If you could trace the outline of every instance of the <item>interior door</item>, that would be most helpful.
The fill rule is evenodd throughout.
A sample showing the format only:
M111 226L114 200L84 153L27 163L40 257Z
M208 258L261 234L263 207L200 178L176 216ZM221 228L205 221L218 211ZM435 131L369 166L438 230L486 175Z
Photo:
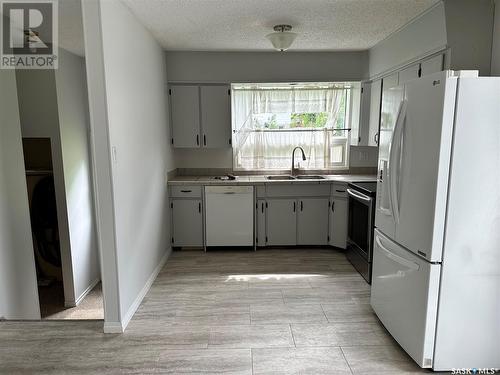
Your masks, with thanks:
M297 225L297 245L326 245L328 241L328 214L329 198L302 198L297 202L298 206Z
M201 142L203 147L212 148L227 148L231 146L231 126L230 103L229 87L224 85L222 86L201 86L201 114L202 136Z
M379 142L379 154L377 184L377 192L375 222L375 226L379 228L382 232L392 238L394 237L396 224L391 199L390 172L390 156L393 143L393 136L396 123L400 115L401 106L404 95L404 86L391 86L397 82L395 78L388 80L384 78L383 85L381 120Z
M179 86L175 85L170 88L171 115L172 123L172 134L174 147L183 148L193 148L200 147L200 107L199 86Z
M296 245L297 224L296 219L297 203L295 199L268 199L267 218L266 222L267 226L267 236L268 240L267 245L272 246L279 246Z
M453 129L453 115L456 90L456 79L447 79L444 71L411 82L406 85L407 111L401 134L401 141L396 142L398 149L396 156L400 164L397 170L395 189L394 210L398 219L395 238L399 243L415 253L432 261L441 261L450 158Z
M26 319L40 319L40 313L34 255L23 154L15 74L14 70L1 70L0 75L0 238L0 318L21 320Z

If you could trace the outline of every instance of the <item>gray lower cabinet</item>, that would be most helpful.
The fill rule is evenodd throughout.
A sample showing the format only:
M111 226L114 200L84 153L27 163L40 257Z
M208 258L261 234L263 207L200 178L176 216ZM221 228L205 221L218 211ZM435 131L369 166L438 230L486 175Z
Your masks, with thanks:
M199 199L171 199L172 223L172 245L176 247L199 247L203 246L203 228L202 201Z
M328 245L329 198L302 198L297 201L298 212L297 215L297 245Z
M297 244L297 232L296 209L297 203L295 199L267 199L267 215L266 219L267 233L267 245L272 246L292 246Z
M257 200L256 207L256 219L257 223L256 228L256 243L258 247L266 246L266 200Z
M348 197L332 197L330 204L329 219L329 245L344 249L346 248L347 237L348 223Z

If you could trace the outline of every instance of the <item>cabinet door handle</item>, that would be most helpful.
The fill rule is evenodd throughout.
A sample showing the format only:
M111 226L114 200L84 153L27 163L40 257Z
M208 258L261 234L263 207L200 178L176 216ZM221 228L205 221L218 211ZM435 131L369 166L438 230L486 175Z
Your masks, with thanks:
M377 133L379 132L375 133L374 138L375 145L376 143L378 146L379 140L379 133Z
M293 205L293 212L296 212L296 203L294 200Z
M203 135L203 139L204 145L205 147L207 143L206 142L206 135Z
M334 208L335 202L334 200L331 205L332 212L334 212Z
M264 213L264 204L262 201L261 207L262 205L261 210L262 208L262 213Z
M300 206L301 211L303 211L303 201L301 201L300 204L301 208Z
M199 135L196 135L196 142L197 146L201 145L199 143Z
M198 205L199 211L200 214L201 212L201 203L200 201Z

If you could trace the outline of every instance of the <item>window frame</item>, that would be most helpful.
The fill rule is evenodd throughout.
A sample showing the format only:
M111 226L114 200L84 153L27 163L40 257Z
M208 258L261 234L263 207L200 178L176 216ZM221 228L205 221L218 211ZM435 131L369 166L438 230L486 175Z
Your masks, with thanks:
M306 85L315 85L320 87L326 85L344 85L345 94L344 103L344 124L342 129L338 129L344 132L344 136L325 135L329 137L327 150L324 155L324 159L328 161L328 165L322 168L302 169L305 171L316 171L321 172L349 170L351 140L352 110L353 105L352 100L353 96L352 91L354 87L352 82L310 82ZM301 83L290 82L288 83L235 83L231 85L231 123L233 135L238 131L235 130L234 101L234 91L238 90L235 86L252 86L252 89L258 90L263 84L269 90L267 87L275 85L290 85L292 88ZM276 168L247 168L239 166L236 160L238 157L238 150L234 141L232 151L232 158L233 170L241 172L264 171L270 173L274 171L279 172L285 171L290 169L290 167ZM342 162L330 162L333 145L343 145ZM282 129L266 129L265 132L282 131ZM337 129L327 128L323 131L332 133ZM309 131L321 131L321 128L317 129L311 128ZM296 130L297 132L302 131L307 131L309 130ZM246 120L253 114L251 112ZM291 128L289 131L294 132Z

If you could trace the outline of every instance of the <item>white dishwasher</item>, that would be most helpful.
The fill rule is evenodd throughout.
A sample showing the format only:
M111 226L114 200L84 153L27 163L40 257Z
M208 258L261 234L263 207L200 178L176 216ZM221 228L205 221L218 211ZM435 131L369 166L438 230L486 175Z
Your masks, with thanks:
M205 216L206 238L206 246L253 246L254 242L254 199L253 186L205 186Z

